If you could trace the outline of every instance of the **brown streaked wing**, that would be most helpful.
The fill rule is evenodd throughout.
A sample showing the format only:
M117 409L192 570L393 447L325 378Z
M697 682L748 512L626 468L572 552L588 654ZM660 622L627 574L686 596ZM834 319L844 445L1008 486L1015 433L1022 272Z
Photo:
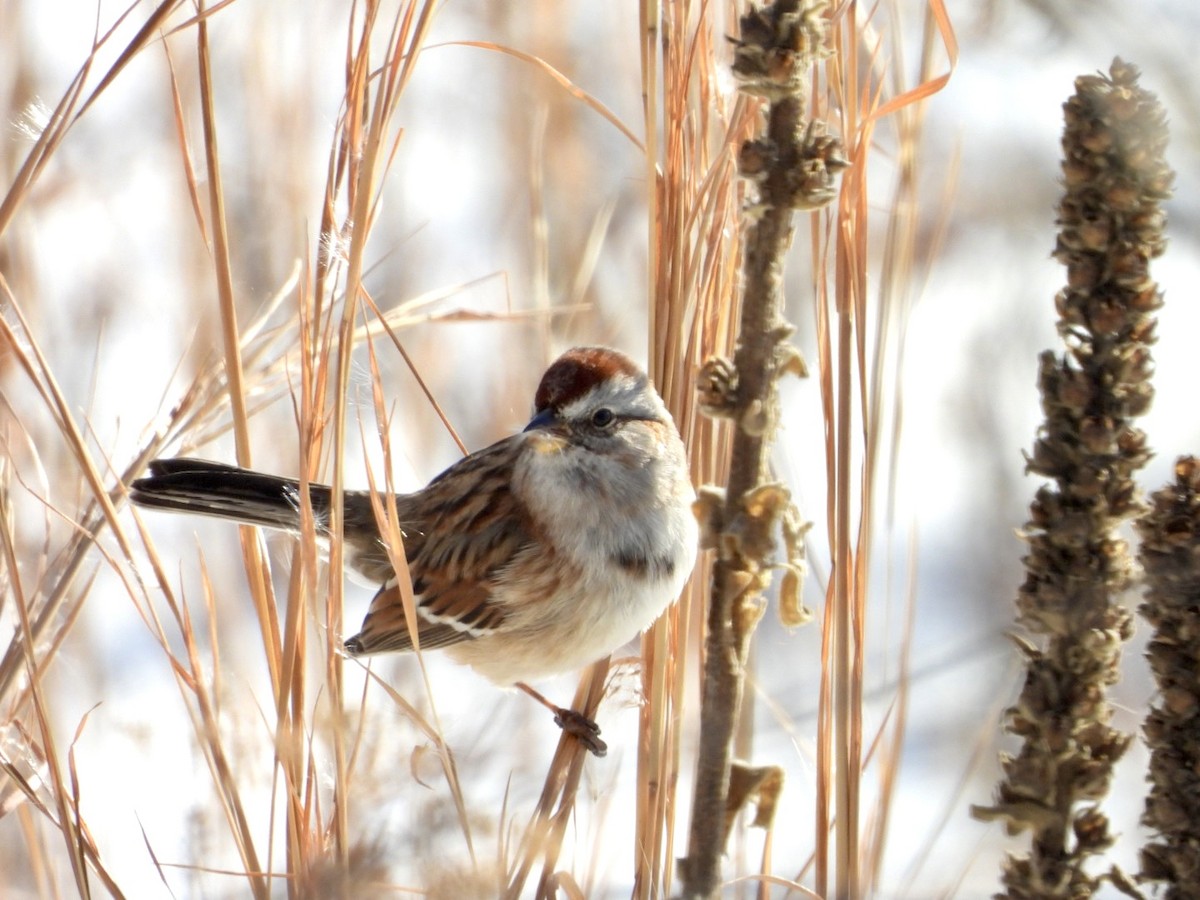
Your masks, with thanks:
M526 510L511 490L513 464L525 441L516 434L460 461L433 480L424 490L410 496L409 514L419 521L419 540L405 543L420 619L421 648L441 647L496 631L504 626L505 610L492 601L492 593L500 572L534 543L533 525ZM412 649L398 589L385 587L374 598L359 635L351 639L362 653Z
M385 585L377 593L373 599L360 631L346 643L354 643L353 654L362 655L384 652L404 652L413 650L412 638L407 627L399 587ZM441 648L471 638L467 632L459 631L450 625L423 621L418 625L422 650Z

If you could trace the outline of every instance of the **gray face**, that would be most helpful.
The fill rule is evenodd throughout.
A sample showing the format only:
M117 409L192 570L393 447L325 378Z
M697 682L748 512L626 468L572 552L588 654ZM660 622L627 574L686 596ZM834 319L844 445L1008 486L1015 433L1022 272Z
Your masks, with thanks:
M622 354L603 348L578 348L565 354L550 367L540 384L535 402L539 411L525 431L539 433L552 440L541 445L547 454L541 459L539 489L545 490L547 507L573 507L584 520L594 520L588 530L607 528L600 520L620 509L622 519L639 518L642 512L658 508L656 498L673 495L677 467L662 462L680 457L679 440L668 412L645 373Z
M550 367L539 386L535 400L537 413L525 430L543 429L568 440L573 447L606 454L628 465L639 467L647 464L646 457L658 451L657 429L645 427L649 422L670 428L670 417L646 375L628 357L606 348L577 348L566 353Z

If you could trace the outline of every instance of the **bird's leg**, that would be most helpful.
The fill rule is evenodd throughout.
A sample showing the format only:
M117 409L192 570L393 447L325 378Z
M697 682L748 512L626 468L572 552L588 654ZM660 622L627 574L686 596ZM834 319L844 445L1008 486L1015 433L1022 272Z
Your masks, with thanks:
M600 730L596 723L579 712L572 709L559 707L533 688L519 681L515 686L554 713L554 721L563 731L576 737L590 752L599 757L605 756L607 752L607 745L599 736Z

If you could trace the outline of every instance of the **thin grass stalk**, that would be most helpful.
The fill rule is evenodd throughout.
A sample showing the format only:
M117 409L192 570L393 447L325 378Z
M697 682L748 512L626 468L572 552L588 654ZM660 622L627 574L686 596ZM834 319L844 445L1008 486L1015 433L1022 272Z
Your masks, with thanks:
M647 306L649 313L648 329L651 336L656 334L657 298L664 295L659 289L657 278L663 270L659 259L660 251L658 236L654 224L659 222L658 193L658 135L659 123L658 106L659 62L658 58L659 44L660 0L639 0L639 45L643 115L645 182L648 187L646 198L648 219L652 226L648 231L647 254L648 270L651 274L648 284ZM649 351L650 360L657 358L656 347L651 344Z
M553 900L552 876L565 834L565 827L574 809L583 766L588 752L578 739L564 731L560 737L537 804L523 835L519 857L509 873L506 888L502 895L507 900L516 900L521 896L532 870L540 858L543 868L535 894L538 900ZM594 717L604 695L608 672L608 658L591 665L581 677L571 707L590 719Z
M698 416L693 375L703 357L730 352L734 302L738 287L737 262L740 245L727 237L737 227L738 193L733 161L735 149L753 126L749 105L726 97L721 86L724 23L713 4L670 2L643 8L642 69L647 163L653 172L648 200L652 296L650 309L649 370L688 446L693 479L703 484L713 480L725 469L726 438L715 434L711 422ZM634 838L634 897L669 896L672 892L676 838L675 830L683 714L690 647L700 647L704 586L693 579L680 599L642 639L642 704L639 717L637 826Z
M120 488L110 489L106 487L81 431L39 345L36 341L23 312L0 274L0 290L9 300L8 306L20 329L20 335L5 318L0 317L0 330L15 359L39 394L61 433L93 496L93 501L83 518L83 526L77 530L61 562L60 574L47 600L35 616L29 636L36 644L59 611L60 605L66 597L94 539L105 526L112 526L124 558L131 559L131 548L117 522L116 501L122 496ZM0 664L0 698L7 694L20 670L20 656L24 652L20 641L13 641Z
M883 249L882 270L871 393L870 434L883 434L887 428L882 407L889 398L892 412L887 479L886 534L895 533L898 526L895 515L896 489L899 484L899 451L905 400L900 375L905 369L906 325L913 301L923 285L930 259L940 251L945 233L948 203L941 204L926 259L918 258L920 194L920 159L926 108L922 102L899 108L892 118L898 133L898 172ZM904 590L905 612L897 674L897 697L889 745L881 757L878 813L865 845L866 891L877 889L881 879L884 847L891 820L891 803L899 777L900 759L907 722L910 691L910 666L915 622L917 538L914 528L908 541L907 582ZM917 83L928 84L937 77L935 68L938 28L935 9L926 7ZM903 85L906 80L899 53L893 67L893 83ZM948 188L955 183L956 172L952 169L946 180ZM887 353L887 341L895 341L896 353ZM894 387L889 395L887 376L890 370ZM883 363L894 356L894 366L890 369ZM892 35L895 46L902 46L898 34ZM876 468L868 463L868 473ZM883 446L879 440L870 446Z
M861 599L854 575L858 563L852 542L851 451L855 439L853 414L855 314L860 296L857 289L862 271L850 250L865 251L865 232L856 229L846 236L839 226L835 245L833 330L835 351L835 393L830 478L833 508L831 560L835 560L829 598L832 604L832 703L834 792L834 873L832 897L857 898L858 789L861 776L861 683L857 676L860 671L862 646L856 624L862 621ZM832 43L838 49L828 64L841 76L833 80L842 94L843 134L858 135L858 2L849 0L834 23ZM852 186L864 186L861 168L866 162L861 153L853 158L854 165L844 180L837 213L838 225L856 226Z
M307 606L319 583L317 533L308 485L319 465L322 429L313 427L323 408L315 387L322 367L321 348L311 344L313 333L307 326L312 285L304 282L297 291L299 379L297 419L298 431L299 529L289 579L280 644L280 679L274 697L275 714L274 737L276 772L283 777L285 804L285 871L292 877L287 881L289 895L312 893L314 883L327 871L324 841L324 812L320 807L319 773L315 769L318 763L307 738L308 681L306 675L306 653L309 646ZM321 644L328 655L331 651L332 635L326 634ZM274 834L275 803L273 794L270 833Z
M228 384L236 455L239 465L250 468L252 461L240 341L222 182L208 38L208 24L203 1L200 0L196 35L205 159L211 224L211 245L223 344L226 379ZM242 525L239 529L245 568L251 587L250 593L259 622L273 693L278 693L280 681L279 662L279 625L267 567L261 553L256 530Z
M336 332L332 386L332 501L329 515L330 551L326 626L328 634L341 634L343 598L343 548L341 538L344 521L343 489L346 454L347 401L351 385L351 362L354 348L367 242L373 225L378 188L394 142L389 140L392 119L430 25L435 2L409 2L398 9L386 42L383 65L376 71L370 63L370 39L378 23L379 4L369 2L364 10L359 43L349 60L345 112L344 145L349 151L349 163L345 171L350 233L345 262L345 292ZM342 728L337 727L332 734L336 783L343 794L335 799L332 838L340 869L346 873L349 863L349 826L344 791L347 781L347 757ZM342 656L333 651L326 656L328 695L335 721L342 721Z
M52 876L50 868L51 859L43 840L41 830L37 826L36 814L49 818L49 812L42 807L31 788L25 793L29 802L18 807L14 814L18 816L23 837L23 846L29 849L31 877L38 897L53 897ZM0 761L4 771L8 771L10 779L18 783L22 780L19 773L10 771L7 762Z
M536 894L539 900L555 900L555 877L557 862L570 820L573 815L587 754L580 742L564 732L559 739L557 754L564 751L569 757L561 792L561 799L550 823L550 829L542 851L543 863ZM609 670L609 659L604 659L590 666L581 678L575 701L588 717L594 716L604 696Z
M633 899L642 900L656 895L659 874L662 870L661 850L666 817L663 808L670 803L663 795L671 790L663 780L669 777L666 761L670 756L668 715L651 712L669 709L670 700L670 625L660 620L641 639L642 706L639 711L636 765L636 811L633 847ZM656 301L660 263L660 247L655 225L659 220L658 126L659 38L660 4L655 0L639 0L639 65L641 84L647 217L650 224L647 233L647 290L649 375L656 382L661 373L655 372ZM669 610L663 618L669 623L674 619L674 612Z
M330 633L341 634L341 612L344 600L343 586L344 550L343 546L345 442L347 421L347 397L351 384L351 364L366 241L370 228L369 210L375 185L374 172L377 156L368 145L367 136L352 128L349 141L354 150L349 168L347 189L350 208L351 235L346 262L346 286L335 344L332 389L332 452L331 497L328 526L331 537L327 587L326 624ZM369 68L366 37L369 33L369 25L364 25L363 53L356 59L347 93L347 111L367 108ZM345 802L336 802L333 839L339 867L345 870L349 859L347 811ZM339 712L342 700L342 660L336 653L327 656L326 677L330 701ZM334 735L334 762L337 785L346 785L346 763L345 748L338 727ZM357 123L357 116L351 111L350 122Z
M880 458L888 433L884 419L885 377L892 370L890 346L901 328L909 300L897 301L912 291L913 224L893 219L886 234L879 303L871 304L868 279L870 219L868 179L877 126L885 117L898 117L900 170L896 191L915 191L913 141L921 116L910 108L933 95L948 82L949 74L934 75L930 64L933 36L937 35L953 69L957 57L956 38L940 2L928 5L922 68L917 86L905 90L898 64L890 77L874 22L878 10L862 13L853 1L840 9L831 26L835 51L823 66L829 108L837 110L839 131L845 136L850 168L842 183L835 217L813 227L812 250L817 282L817 344L823 408L827 423L827 509L834 573L828 586L818 720L816 890L823 895L851 898L862 894L881 859L894 757L880 760L883 788L872 839L863 844L861 785L866 765L862 724L868 579ZM894 405L891 471L895 473L895 450L902 406ZM897 716L894 746L898 754L904 724ZM910 209L901 196L890 208ZM832 284L825 270L832 250Z
M231 251L225 206L206 9L201 0L197 6L196 42L208 201L211 232L205 239L211 248L222 338L224 364L229 394L236 457L239 465L250 469L253 465L240 334L233 283ZM262 552L258 530L242 525L238 530L251 598L258 620L273 696L279 696L283 690L281 666L280 629L275 597L270 578L270 571ZM248 823L239 818L239 830L247 836L243 843L251 872L264 872L249 836ZM286 843L289 850L294 846L295 811L289 803L287 820L289 839ZM270 890L258 875L252 875L253 889L259 896ZM216 756L221 779L232 781L232 773L226 771L223 754ZM214 725L205 731L211 740L217 732Z
M15 546L15 536L11 529L11 516L6 515L0 522L0 542L21 630L24 638L22 644L26 670L29 680L29 697L37 722L46 765L49 773L49 785L56 805L57 823L71 868L76 888L82 897L90 897L88 871L76 818L71 809L60 767L60 759L42 691L40 675L35 661L32 623L29 615L30 603L22 585Z
M64 399L15 298L9 293L10 316L4 319L9 362L16 361L38 395L73 456L91 496L67 544L54 563L54 577L28 607L33 619L24 639L12 642L6 659L16 663L20 654L35 646L39 655L30 683L36 690L82 606L91 579L81 592L72 587L93 543L104 528L111 526L123 558L131 559L131 544L115 514L125 494L122 486L144 466L146 460L161 453L163 445L191 423L198 424L221 408L221 400L213 400L222 376L211 368L198 376L163 430L153 435L111 487L102 476L68 403ZM74 828L78 836L86 838L86 825L79 816L78 799L80 787L74 773L73 750L68 751L67 768L72 774L69 786L65 777L55 776L57 797L75 805L71 818L58 817L57 828ZM63 110L62 106L30 156L42 153L38 166L44 163L72 121L77 121L81 111L72 118ZM7 196L7 216L15 207L40 168L33 166L29 179L19 179ZM136 40L90 97L94 100L139 48ZM22 668L18 665L6 666L0 694L8 698ZM136 594L138 583L122 578L141 613L154 609ZM110 35L102 37L72 90L81 88L96 50ZM139 40L158 33L154 18L139 33ZM51 745L51 761L59 774L62 770L61 753ZM119 563L105 552L104 560L120 576ZM28 687L15 700L15 710L27 703ZM246 871L261 869L256 860L246 861ZM156 10L155 16L173 7L166 3ZM53 631L46 640L39 636L52 627ZM49 507L51 496L42 497ZM247 839L241 846L253 848ZM245 391L234 391L239 398ZM201 746L208 746L202 735ZM252 325L247 334L255 333Z
M670 610L643 636L641 672L643 703L639 711L637 754L637 794L633 857L633 897L639 900L657 896L664 866L663 854L671 819L669 813L673 795L672 761L678 755L671 726L672 677L675 664L672 631L678 620L676 610ZM665 295L662 286L664 249L661 237L662 185L667 183L667 172L659 172L659 54L662 7L658 0L639 0L639 46L642 89L644 153L647 213L649 221L647 255L649 277L647 287L649 375L667 398L662 361L665 355L659 348L659 298ZM664 128L671 128L673 123L663 123ZM675 412L668 399L668 408Z
M138 526L149 556L157 585L163 596L183 642L184 654L182 658L175 655L161 622L147 598L145 618L169 663L196 736L196 743L209 769L217 796L243 865L242 876L248 879L251 893L258 897L270 895L264 872L259 863L250 823L218 723L219 714L215 700L221 678L217 641L211 641L213 656L209 666L211 674L206 674L199 650L189 608L176 600L168 578L139 519ZM206 570L202 567L203 594L207 617L210 623L216 620L214 597Z
M246 810L236 776L237 768L224 744L219 723L219 713L215 692L208 690L203 675L203 666L187 606L180 607L183 616L180 625L184 640L195 705L193 713L198 741L209 767L230 827L231 834L243 862L244 874L251 892L257 900L266 900L272 891L266 871L261 863L254 839L251 820ZM203 598L209 618L215 618L215 596L206 568L202 568ZM216 657L214 652L214 684L217 679Z
M203 2L198 5L197 42L200 94L200 119L203 123L205 168L208 173L208 192L211 234L205 236L214 264L221 329L236 457L240 465L250 469L253 465L239 322L233 286L233 273L221 171L221 153L217 138L216 115L208 34L208 21ZM277 698L276 709L281 707L280 699L296 686L283 681L283 653L275 594L271 585L269 565L264 557L257 529L241 526L238 531L252 604L256 612L271 684L271 694ZM302 776L290 763L302 763L302 755L290 751L277 756L284 769L288 812L286 820L288 870L293 871L302 819L294 804ZM251 871L269 871L274 845L268 847L268 864L264 870L254 855L253 843L248 837L242 843L250 855Z
M226 217L213 89L207 19L204 15L204 0L199 0L197 8L200 14L196 32L202 123L211 225L211 244L223 342L225 369L229 388L235 451L239 465L252 467L252 455L249 437L240 339L233 286L230 247ZM257 572L262 570L261 560L252 551L247 558L247 566ZM277 629L267 629L265 611L260 609L265 637L271 635L277 643ZM277 684L278 672L271 670L272 684ZM249 528L242 532L243 538L254 534Z
M403 536L391 474L392 455L382 377L372 341L368 339L367 346L372 377L372 396L378 430L381 437L385 478L382 487L368 473L373 511L380 525L391 563L401 587L402 598L412 633L416 633L417 615L407 559L403 552ZM430 703L432 726L427 732L437 751L472 863L477 863L469 816L462 790L454 757L442 734L441 722L433 698L432 687L417 640L413 644ZM372 309L376 309L374 301L364 292L364 300ZM389 336L396 342L396 334L389 330Z
M33 614L22 638L11 643L0 667L0 696L9 697L22 667L21 658L28 647L36 646L43 654L30 674L32 680L12 702L13 715L26 704L29 691L37 687L81 609L92 579L77 590L72 585L103 528L111 526L122 558L130 560L132 543L116 517L116 506L124 497L124 484L143 468L146 460L159 454L175 428L206 407L210 407L219 381L211 371L201 375L185 395L171 424L161 433L154 435L128 468L118 476L116 487L105 487L77 425L45 359L29 330L20 306L11 295L9 307L18 326L26 332L19 340L7 319L2 320L13 360L17 361L50 412L91 489L92 497L64 550L58 555L53 578L35 607L27 606ZM97 873L103 869L86 841L82 846ZM122 575L117 558L105 551L103 559L118 575ZM68 792L63 778L56 779L61 798L78 793L77 786ZM121 577L131 597L137 597L139 582ZM60 755L51 743L47 763L60 766ZM59 815L55 827L70 827L71 820ZM256 861L247 856L247 872L259 869ZM53 625L54 632L47 641L38 637ZM86 827L75 812L78 830ZM107 886L108 875L100 873ZM144 609L150 608L143 596Z
M73 525L73 535L65 548L55 557L53 582L42 590L42 598L33 611L32 626L35 644L46 649L37 671L46 670L80 611L87 592L74 589L75 581L102 529L111 526L123 559L131 558L133 544L116 516L117 505L124 499L124 485L143 469L148 460L161 454L165 445L209 415L215 415L229 395L221 389L220 373L216 367L200 373L179 402L166 425L148 440L125 469L118 474L114 488L105 486L77 424L18 303L0 275L0 289L7 297L16 328L5 318L0 318L0 332L11 351L9 359L16 363L40 397L74 455L92 493L92 499ZM23 643L14 640L0 662L0 698L9 697L23 668ZM118 573L116 560L105 553L105 559ZM53 635L45 635L53 625Z
M83 99L86 83L96 57L118 27L140 4L133 2L106 33L95 37L89 54L50 115L48 125L40 134L16 174L12 184L0 204L0 234L4 233L20 205L29 194L38 177L71 128L103 93L130 61L156 39L168 16L183 4L183 0L163 0L148 17L138 32L125 47L94 89Z
M395 157L397 138L390 138L392 116L424 41L433 4L406 3L387 24L381 19L379 3L368 3L352 14L347 34L345 100L330 158L313 279L299 294L300 393L298 400L300 483L320 474L332 428L332 483L339 485L344 469L346 410L351 355L360 340L380 330L377 323L359 324L366 245L374 217L381 174ZM341 673L342 546L333 540L321 631L326 685L319 696L330 708L334 801L328 817L321 805L323 776L312 753L307 725L305 601L317 583L315 529L307 493L301 490L300 541L289 588L276 701L276 748L287 801L286 842L289 895L336 889L344 893L353 891L351 877L360 877L363 855L350 847L348 809L352 753L347 751L343 729ZM383 66L371 62L380 33L384 33ZM452 792L462 807L452 768L448 773ZM346 211L342 225L335 224L344 194ZM335 280L344 273L344 288L339 291ZM335 486L334 497L341 501L341 489ZM402 554L397 529L395 547Z

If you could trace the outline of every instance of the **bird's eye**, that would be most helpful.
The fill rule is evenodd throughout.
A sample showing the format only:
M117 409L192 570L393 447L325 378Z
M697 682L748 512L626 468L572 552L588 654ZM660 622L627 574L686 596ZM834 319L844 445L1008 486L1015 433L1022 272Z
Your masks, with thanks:
M601 428L606 428L613 424L616 418L614 412L608 408L603 407L596 410L591 417L591 423L595 426Z

